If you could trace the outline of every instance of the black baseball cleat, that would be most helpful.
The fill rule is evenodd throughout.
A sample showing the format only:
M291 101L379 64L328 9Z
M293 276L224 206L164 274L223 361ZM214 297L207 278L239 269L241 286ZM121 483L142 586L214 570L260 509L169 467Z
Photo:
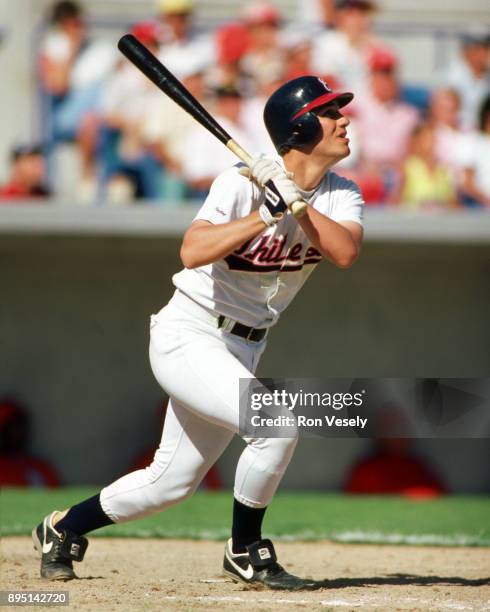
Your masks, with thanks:
M234 554L232 550L232 538L226 543L223 568L224 573L235 581L240 581L255 587L266 587L272 589L289 590L293 591L305 589L313 589L317 587L315 581L303 579L286 572L278 562L272 542L268 539L257 541L247 546L247 553Z
M32 536L34 547L41 555L41 566L40 571L41 577L51 580L70 580L77 577L73 569L73 561L82 561L88 544L87 538L78 535L68 530L58 531L52 526L52 520L57 511L54 511L43 520L32 532Z

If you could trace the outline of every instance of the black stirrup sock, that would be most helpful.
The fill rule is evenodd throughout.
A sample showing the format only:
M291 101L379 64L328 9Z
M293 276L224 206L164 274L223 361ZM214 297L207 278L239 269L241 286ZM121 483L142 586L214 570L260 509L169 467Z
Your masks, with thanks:
M235 499L234 498L233 515L232 535L233 549L233 553L237 554L246 552L246 546L252 543L262 539L261 530L264 515L267 508L253 508L245 505Z
M102 508L100 502L100 493L71 507L65 517L56 523L54 527L57 531L67 529L78 535L83 535L88 532L115 523L105 513Z

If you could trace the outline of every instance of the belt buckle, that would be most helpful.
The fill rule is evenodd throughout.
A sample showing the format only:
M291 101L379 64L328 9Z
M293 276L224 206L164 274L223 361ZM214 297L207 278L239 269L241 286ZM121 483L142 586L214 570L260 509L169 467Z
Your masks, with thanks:
M234 320L227 317L224 317L222 324L219 328L224 331L230 333L232 333L232 331L235 325L235 321Z

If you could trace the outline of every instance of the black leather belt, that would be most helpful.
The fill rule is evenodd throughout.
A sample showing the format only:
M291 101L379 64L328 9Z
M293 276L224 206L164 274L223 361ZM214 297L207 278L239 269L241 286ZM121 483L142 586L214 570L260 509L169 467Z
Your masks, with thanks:
M238 322L235 322L231 328L226 330L230 333L254 342L258 342L265 337L267 332L267 328L252 328ZM219 315L218 320L218 328L222 328L225 321L230 320L223 316L224 315Z

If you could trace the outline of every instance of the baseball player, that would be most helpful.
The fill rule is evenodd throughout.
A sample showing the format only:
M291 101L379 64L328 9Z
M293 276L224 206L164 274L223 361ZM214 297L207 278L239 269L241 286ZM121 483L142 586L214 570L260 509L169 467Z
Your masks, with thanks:
M334 164L349 154L349 141L345 133L349 122L339 110L353 99L352 93L332 92L323 80L307 75L288 82L271 95L264 109L264 122L279 154L277 158L257 156L250 169L238 164L216 177L208 196L182 241L181 258L185 268L172 278L176 289L168 305L151 317L149 355L154 376L170 397L161 443L150 466L123 476L93 497L60 512L55 510L32 531L35 548L41 553L41 576L55 581L75 578L72 561L82 561L88 542L83 534L110 524L128 521L158 512L189 497L239 429L239 378L252 378L266 345L268 332L323 257L342 268L350 267L358 256L362 238L362 215L363 201L355 184L329 170ZM224 572L236 581L292 590L311 587L313 583L287 573L278 563L272 542L262 538L261 525L266 511L293 454L297 439L293 438L245 438L246 444L236 469L231 537L225 547ZM300 199L309 203L305 213L297 219L287 208ZM263 189L268 180L275 189ZM273 190L283 198L278 202Z

